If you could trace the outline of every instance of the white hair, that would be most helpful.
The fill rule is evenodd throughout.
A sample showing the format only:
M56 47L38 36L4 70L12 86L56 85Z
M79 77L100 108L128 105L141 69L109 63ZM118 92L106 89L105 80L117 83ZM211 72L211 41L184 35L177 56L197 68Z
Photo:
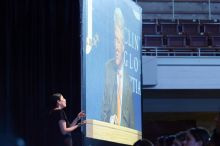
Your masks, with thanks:
M120 8L115 8L114 15L114 21L115 27L116 25L120 27L120 29L123 29L124 25L124 18L122 12Z

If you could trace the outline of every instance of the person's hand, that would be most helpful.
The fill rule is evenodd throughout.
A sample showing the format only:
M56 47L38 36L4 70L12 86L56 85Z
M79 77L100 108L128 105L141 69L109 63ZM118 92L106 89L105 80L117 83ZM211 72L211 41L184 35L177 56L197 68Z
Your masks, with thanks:
M116 124L117 125L118 124L118 120L117 115L113 114L115 115L110 116L110 121L108 121L112 124Z
M86 124L86 120L84 120L77 124L78 126L79 127L85 124Z
M87 115L83 112L85 111L80 111L82 112L78 113L78 118L80 119L86 116Z

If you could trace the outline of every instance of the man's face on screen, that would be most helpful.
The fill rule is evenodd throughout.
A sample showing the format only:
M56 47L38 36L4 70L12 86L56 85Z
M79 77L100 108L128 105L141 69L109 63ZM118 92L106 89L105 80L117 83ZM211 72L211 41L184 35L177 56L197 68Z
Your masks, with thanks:
M124 47L123 42L123 32L122 28L116 25L115 28L115 62L118 67L121 67L122 66L123 58Z

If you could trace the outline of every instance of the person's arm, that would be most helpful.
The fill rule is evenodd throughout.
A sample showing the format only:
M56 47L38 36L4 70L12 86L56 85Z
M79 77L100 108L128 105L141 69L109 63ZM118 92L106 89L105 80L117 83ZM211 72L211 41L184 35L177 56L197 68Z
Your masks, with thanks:
M85 111L80 111L82 112L78 113L77 117L74 119L70 125L71 126L75 126L80 119L86 116L87 115L83 112Z
M75 126L80 119L78 116L72 121L73 122L69 125L71 126Z
M134 117L135 119L134 114L134 101L132 91L132 85L129 80L129 76L127 72L126 71L125 78L126 82L125 87L126 97L124 98L127 98L127 103L125 104L128 104L128 108L129 114L127 118L128 122L128 126L129 128L133 128L133 130L135 126L134 121L135 121Z
M76 125L76 124L69 127L66 126L66 121L64 120L59 120L59 125L61 133L64 135L75 130L77 128L81 126L82 125Z
M67 120L67 118L64 111L62 110L60 110L58 115L60 116L56 118L59 118L58 123L61 133L65 135L66 134L73 131L77 128L81 126L83 124L85 124L85 121L81 121L83 122L77 124L78 120L79 120L83 117L85 117L85 113L82 111L77 115L77 119L76 117L71 124L67 127L66 118Z
M73 131L79 127L87 123L86 122L85 120L75 125L68 127L66 127L66 121L64 120L60 120L59 123L60 130L63 135L64 135L68 133Z

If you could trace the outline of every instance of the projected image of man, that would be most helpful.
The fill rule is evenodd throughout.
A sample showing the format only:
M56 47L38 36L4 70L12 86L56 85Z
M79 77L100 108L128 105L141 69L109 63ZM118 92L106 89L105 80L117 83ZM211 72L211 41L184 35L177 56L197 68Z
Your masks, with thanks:
M115 47L114 49L115 53L115 57L114 58L109 60L106 64L105 75L105 83L102 112L101 119L104 121L123 126L131 128L134 128L134 112L133 105L132 88L129 76L124 65L124 20L122 12L119 8L116 8L114 14L114 43Z

